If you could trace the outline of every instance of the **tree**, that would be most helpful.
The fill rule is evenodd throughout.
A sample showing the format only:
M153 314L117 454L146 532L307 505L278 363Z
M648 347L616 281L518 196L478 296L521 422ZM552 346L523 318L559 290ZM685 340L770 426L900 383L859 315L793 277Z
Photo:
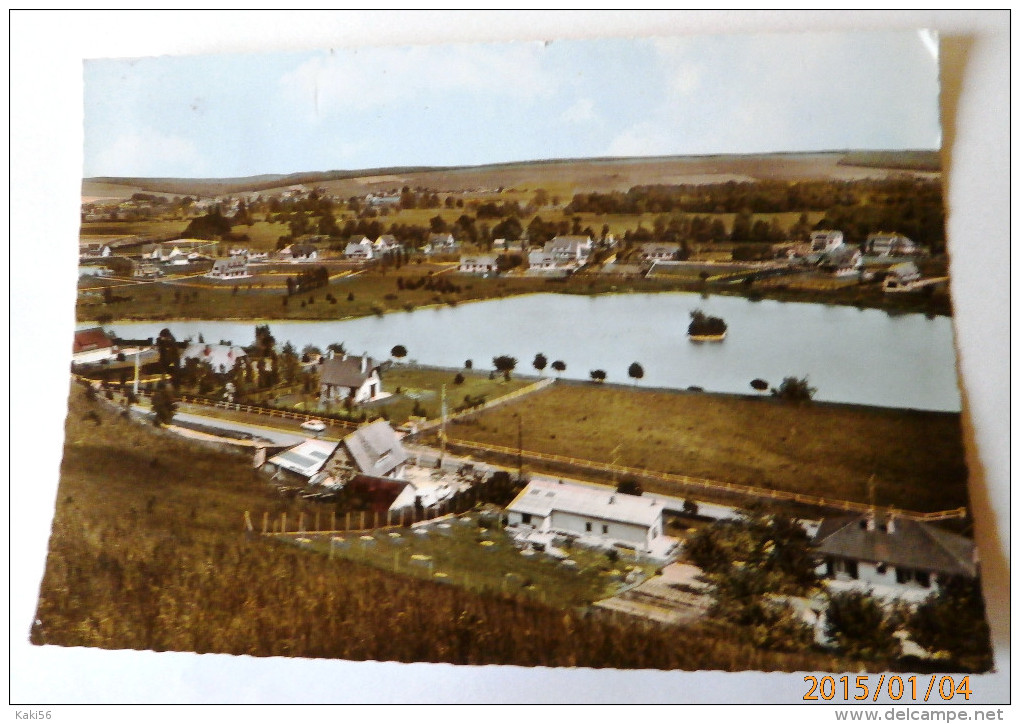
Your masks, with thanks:
M802 378L790 377L784 378L780 386L771 390L771 394L780 399L793 402L804 402L811 401L817 389L809 385L807 376Z
M988 671L993 663L989 629L987 624L979 580L959 577L952 577L941 582L940 589L929 596L916 610L908 621L908 629L913 640L919 645L936 654L945 654L960 667L973 671Z
M391 355L399 360L404 358L407 354L407 350L405 346L399 344L394 346L391 350Z
M505 380L508 381L511 379L511 373L515 368L517 363L517 359L511 356L505 355L501 355L493 358L493 365L497 370L503 374Z
M606 378L606 372L600 369L590 370L590 376L593 382L602 383Z
M888 659L900 655L900 642L894 635L897 629L896 622L886 612L880 602L870 595L854 591L848 591L831 596L826 612L825 633L839 649L849 656L868 659Z
M534 368L538 371L541 376L548 363L546 356L541 353L537 353L532 363Z
M768 382L760 378L757 378L751 381L750 386L755 390L760 392L764 392L768 390L769 386Z
M164 328L160 332L156 340L158 354L160 367L164 373L171 376L171 379L175 379L179 366L180 350L174 337L168 328Z
M471 359L467 359L464 364L464 368L467 369L472 369L473 365L473 361Z
M454 385L460 385L464 383L465 379L464 375L458 371L454 379Z
M279 359L280 376L285 383L290 384L294 383L297 379L300 363L295 347L288 341L284 346L281 352Z
M177 404L167 385L161 382L157 386L152 398L152 408L154 416L154 423L158 426L169 424L172 420L177 408Z
M629 366L628 371L628 376L632 378L637 382L643 377L644 372L642 366L638 362L634 362Z
M566 364L561 360L557 360L552 363L551 367L560 375L566 368Z

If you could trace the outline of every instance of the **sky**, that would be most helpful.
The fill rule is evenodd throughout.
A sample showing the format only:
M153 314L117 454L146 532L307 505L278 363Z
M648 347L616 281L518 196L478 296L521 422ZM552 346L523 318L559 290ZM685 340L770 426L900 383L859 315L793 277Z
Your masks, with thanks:
M703 36L360 48L277 53L85 60L84 73L84 176L214 177L421 165L473 165L537 159L859 149L936 149L940 146L937 39L925 31Z

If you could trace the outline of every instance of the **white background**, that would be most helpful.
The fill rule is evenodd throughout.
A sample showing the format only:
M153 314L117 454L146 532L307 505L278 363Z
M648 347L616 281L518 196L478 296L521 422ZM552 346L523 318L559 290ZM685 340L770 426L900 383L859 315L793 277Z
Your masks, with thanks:
M60 461L74 301L75 257L82 155L81 64L82 58L289 49L314 47L732 32L932 28L942 32L944 163L948 171L949 238L973 502L999 673L972 678L973 702L1001 703L1009 700L1009 404L1009 16L1005 11L789 12L654 12L291 12L277 16L256 13L116 11L110 12L12 13L11 54L10 421L10 602L11 702L15 704L126 703L570 702L585 703L800 703L806 690L802 674L566 670L313 661L29 646L27 639L43 569ZM128 710L103 711L103 717L134 718ZM785 720L808 715L804 708L785 713Z

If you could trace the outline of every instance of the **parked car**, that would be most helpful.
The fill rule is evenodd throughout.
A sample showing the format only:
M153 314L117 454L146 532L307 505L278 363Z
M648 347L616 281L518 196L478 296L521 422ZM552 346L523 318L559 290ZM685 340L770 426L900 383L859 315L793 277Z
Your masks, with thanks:
M326 424L320 420L314 419L303 422L300 426L301 428L309 431L320 432L326 430Z

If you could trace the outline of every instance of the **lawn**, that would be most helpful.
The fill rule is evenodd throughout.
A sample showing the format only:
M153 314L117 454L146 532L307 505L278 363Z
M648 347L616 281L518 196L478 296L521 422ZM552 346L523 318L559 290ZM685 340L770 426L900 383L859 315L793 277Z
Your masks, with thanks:
M455 585L476 592L497 592L535 600L557 608L575 608L615 594L622 587L624 576L632 569L640 569L645 576L654 574L655 565L625 556L613 563L603 551L573 546L568 552L572 564L565 564L546 554L523 555L496 522L497 515L486 516L473 512L410 529L377 530L369 535L354 533L333 536L308 534L298 538L287 536L286 540L318 552L406 575Z
M425 411L427 417L431 419L440 417L442 385L446 386L448 413L452 413L463 404L467 395L475 399L483 396L489 401L531 384L534 380L524 380L514 377L508 383L499 376L495 379L489 379L488 373L469 370L459 371L464 378L463 384L456 384L455 379L458 372L451 370L402 365L397 364L383 374L383 386L385 391L395 393L390 397L370 407L380 414L384 409L388 417L395 425L407 420L417 402Z
M645 390L558 382L552 387L452 424L448 429L449 438L517 448L517 413L524 421L523 449L746 485L869 503L869 481L874 480L875 503L922 511L942 510L967 505L966 471L959 414L926 412L822 403L793 404L765 398Z

